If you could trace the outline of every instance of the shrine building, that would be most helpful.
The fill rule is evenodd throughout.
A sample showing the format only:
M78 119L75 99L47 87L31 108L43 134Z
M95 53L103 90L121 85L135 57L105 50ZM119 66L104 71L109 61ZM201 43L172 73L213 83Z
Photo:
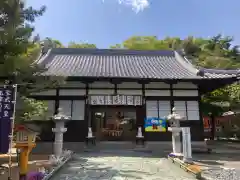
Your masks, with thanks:
M50 89L44 92L32 94L33 98L46 101L49 107L48 112L49 117L57 113L57 109L61 108L66 115L71 116L71 120L65 125L68 129L64 136L64 141L69 142L79 142L84 141L88 131L88 127L92 127L92 130L97 139L101 141L132 141L136 136L137 127L141 126L145 137L147 141L171 141L171 132L144 132L144 119L147 117L154 117L163 118L169 115L174 107L181 116L185 117L186 121L181 122L181 126L189 126L191 130L192 141L202 141L204 138L204 131L203 120L201 112L201 95L237 81L238 71L234 70L197 69L179 52L170 50L152 51L143 51L119 49L83 49L61 48L52 48L42 53L41 57L37 61L38 65L47 68L43 75L48 77L53 76L66 77L66 83L55 89ZM44 130L41 135L42 141L53 141L53 135L51 129L54 124L49 121L38 122L51 124L48 130Z

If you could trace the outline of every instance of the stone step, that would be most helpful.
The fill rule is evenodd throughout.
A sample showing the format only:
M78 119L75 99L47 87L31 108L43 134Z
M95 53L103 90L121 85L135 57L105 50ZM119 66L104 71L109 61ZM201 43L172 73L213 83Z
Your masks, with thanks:
M128 141L121 142L117 141L107 141L103 142L96 142L96 146L89 146L87 149L84 142L70 142L64 143L63 149L67 149L71 150L75 152L81 152L87 150L85 149L99 150L97 151L108 150L134 150L139 149L146 150L154 152L171 152L172 150L172 143L170 142L146 142L146 146L147 147L143 148L139 145L136 149L136 145L134 142ZM48 154L53 152L53 143L51 142L39 142L32 152L35 153L39 153L44 154L44 153ZM192 145L193 150L197 149L201 149L201 150L205 148L204 144L203 143L205 142L193 142Z

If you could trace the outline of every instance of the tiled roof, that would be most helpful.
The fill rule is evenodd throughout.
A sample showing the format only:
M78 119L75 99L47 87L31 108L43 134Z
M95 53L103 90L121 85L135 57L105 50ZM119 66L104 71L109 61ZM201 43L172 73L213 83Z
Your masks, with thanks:
M130 50L108 49L83 49L61 48L54 48L56 49L51 49L39 59L37 63L47 68L47 70L44 75L49 75L73 77L94 77L121 78L144 79L188 79L217 78L227 78L236 77L236 73L225 72L221 73L214 70L208 70L204 69L200 72L187 60L178 53L179 52L169 50L165 51L138 51Z
M215 78L230 77L238 76L240 75L240 71L238 70L226 70L210 69L202 69L200 70L204 71L204 75L207 77L211 78Z

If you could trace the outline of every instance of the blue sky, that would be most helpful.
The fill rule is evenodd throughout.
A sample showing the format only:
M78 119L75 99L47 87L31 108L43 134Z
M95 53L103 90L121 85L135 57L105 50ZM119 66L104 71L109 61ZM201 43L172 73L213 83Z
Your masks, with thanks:
M48 37L60 40L65 46L69 41L94 43L99 48L107 48L111 45L122 42L131 36L144 35L149 36L153 35L162 38L169 36L179 37L183 38L189 35L200 37L209 37L221 33L224 35L234 36L236 44L240 44L240 9L240 0L189 0L149 0L149 6L142 11L136 13L131 7L124 4L119 5L118 0L104 0L26 0L28 4L36 8L46 4L47 8L46 13L35 22L36 33L40 34L41 38Z

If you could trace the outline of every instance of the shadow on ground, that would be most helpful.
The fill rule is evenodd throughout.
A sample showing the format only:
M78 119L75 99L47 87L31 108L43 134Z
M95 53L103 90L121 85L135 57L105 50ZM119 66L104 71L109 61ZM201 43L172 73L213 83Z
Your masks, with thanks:
M151 173L138 170L125 170L113 169L117 167L112 167L101 162L102 163L88 161L88 158L100 157L98 153L89 153L85 152L87 153L82 153L81 156L77 155L73 156L73 159L68 163L66 165L61 171L61 174L56 174L52 180L71 179L82 179L80 178L99 179L103 178L106 179L110 179L114 176L115 178L120 177L125 177L125 179L142 179L143 176L149 176L153 175ZM151 154L145 153L135 153L129 154L129 152L109 152L103 153L105 152L101 152L101 155L104 155L104 157L122 156L123 157L142 157L140 158L148 157L152 157Z
M195 178L183 171L178 167L176 167L166 159L166 155L158 156L154 157L151 153L147 153L130 151L101 151L101 153L97 152L87 152L79 154L75 154L72 160L65 165L51 180L67 180L74 179L78 180L83 179L89 180L100 179L108 180L113 179L146 179L187 180L191 180L195 179Z
M193 156L194 160L199 161L197 160L204 161L210 161L208 162L217 161L240 161L240 153L238 154L232 154L226 153L228 154L218 153L212 153L210 154L193 154Z
M100 153L106 157L118 156L123 157L143 157L160 158L166 158L169 153L169 151L165 151L155 152L149 151L127 150L102 150L98 151L86 151L82 153L80 153L86 157L99 157L99 153Z
M216 170L220 171L221 169L221 167L232 168L236 169L238 172L240 169L240 158L239 154L208 154L204 155L194 155L193 157L195 162L200 165L203 169L203 170L207 171L211 170L215 171Z

